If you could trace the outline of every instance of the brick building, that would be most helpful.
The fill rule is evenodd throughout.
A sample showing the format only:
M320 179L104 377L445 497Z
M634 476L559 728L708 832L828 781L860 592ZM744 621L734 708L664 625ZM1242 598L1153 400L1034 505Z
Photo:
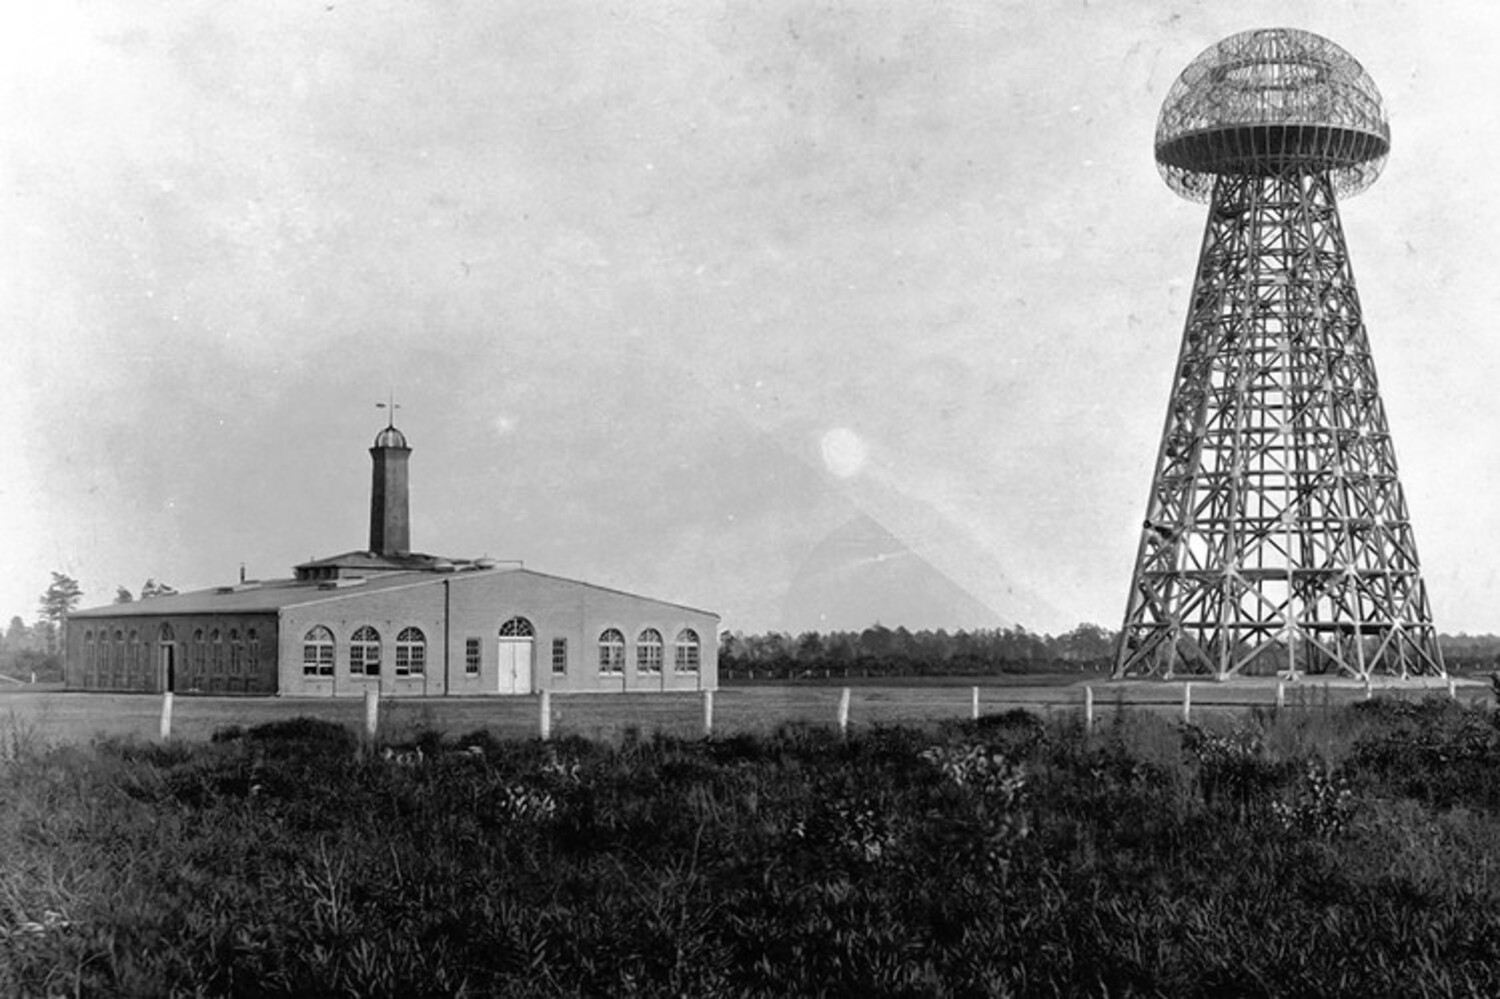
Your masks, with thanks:
M370 448L373 465L369 548L296 565L292 578L238 584L77 611L67 621L65 676L69 689L342 696L357 696L374 687L389 696L510 695L542 691L658 691L716 689L718 615L485 559L444 558L409 551L408 447L404 434L389 424Z

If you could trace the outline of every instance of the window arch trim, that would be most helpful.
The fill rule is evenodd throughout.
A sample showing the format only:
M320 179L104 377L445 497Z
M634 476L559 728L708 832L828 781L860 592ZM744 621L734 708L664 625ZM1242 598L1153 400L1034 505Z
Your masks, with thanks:
M687 673L698 673L701 667L701 641L696 631L690 628L684 628L678 632L674 642L674 668L676 672Z
M421 676L425 674L426 654L426 642L425 635L421 629L416 627L409 627L402 630L397 636L395 651L395 675L400 676Z
M657 629L648 627L640 632L636 640L636 659L637 673L645 675L660 675L662 671L664 646L662 635Z
M332 677L334 673L335 651L335 641L333 633L327 626L317 625L307 631L303 639L303 676L324 677Z
M601 675L624 675L625 636L622 632L615 628L606 628L598 637L598 668Z
M500 626L499 633L500 638L535 638L535 630L530 620L523 616L517 615L508 619Z
M355 630L351 636L349 644L350 656L350 674L354 676L379 677L381 663L381 638L379 632L371 626L366 625Z

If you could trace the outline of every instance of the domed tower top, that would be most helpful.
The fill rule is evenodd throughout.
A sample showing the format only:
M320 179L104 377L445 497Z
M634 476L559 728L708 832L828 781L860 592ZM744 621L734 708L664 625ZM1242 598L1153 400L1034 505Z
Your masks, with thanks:
M378 448L393 448L410 449L403 433L391 423L379 433L375 439L373 447Z
M1164 179L1173 190L1189 200L1209 201L1216 176L1271 176L1292 173L1328 173L1339 195L1356 194L1377 179L1390 149L1390 131L1383 102L1375 84L1363 67L1341 47L1319 35L1295 29L1275 28L1236 33L1205 50L1184 69L1168 93L1160 113L1155 140L1155 157Z

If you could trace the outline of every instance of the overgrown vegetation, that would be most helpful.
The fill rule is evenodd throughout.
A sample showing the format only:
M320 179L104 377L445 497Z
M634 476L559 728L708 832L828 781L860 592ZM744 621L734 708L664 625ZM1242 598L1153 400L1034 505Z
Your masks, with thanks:
M1495 877L1500 736L1490 713L1436 700L1416 704L1376 700L1349 708L1247 715L1230 728L1185 727L1157 716L1122 712L1090 735L1074 720L1043 721L1019 711L929 730L888 728L837 735L813 727L717 740L498 742L481 733L450 742L431 734L365 751L347 729L311 718L222 733L207 745L112 743L48 749L13 729L0 749L0 995L513 995L1492 995L1500 993L1500 888Z

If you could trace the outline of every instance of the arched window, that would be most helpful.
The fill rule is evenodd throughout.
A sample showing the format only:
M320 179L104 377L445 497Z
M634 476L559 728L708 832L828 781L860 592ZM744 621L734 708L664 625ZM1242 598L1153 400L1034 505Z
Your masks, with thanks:
M243 648L241 643L240 634L237 629L231 629L228 634L229 650L229 672L236 676L240 675L242 667Z
M246 666L252 674L259 671L260 647L259 639L256 629L247 629L247 651Z
M84 648L85 686L95 686L97 682L97 648L92 630L84 632Z
M395 672L397 676L422 675L425 671L425 637L422 631L416 628L406 628L397 635L395 661Z
M323 626L316 626L305 634L303 644L303 668L305 676L332 676L334 672L334 638L331 630Z
M116 630L114 634L114 651L111 665L110 686L120 686L128 663L126 652L125 638L123 630Z
M523 617L518 616L510 619L503 623L499 631L500 638L527 638L534 637L534 630L530 621Z
M381 643L379 634L373 627L365 626L355 631L350 640L350 671L352 675L378 676L380 671Z
M217 675L223 675L225 663L223 636L217 628L210 633L210 642L212 649L212 674Z
M663 661L663 641L661 633L652 627L642 631L638 637L636 647L638 674L656 675L661 673Z
M148 646L140 641L139 631L132 630L130 634L130 641L132 657L129 680L131 687L146 685L147 662L146 661Z
M699 637L696 632L691 629L683 629L676 635L674 667L677 672L690 673L695 673L699 671L701 654Z
M207 670L207 657L204 633L202 629L196 629L192 635L191 670L194 685L201 684Z
M610 628L601 633L598 643L599 661L599 670L601 674L622 674L624 666L625 639L622 633L616 629Z

